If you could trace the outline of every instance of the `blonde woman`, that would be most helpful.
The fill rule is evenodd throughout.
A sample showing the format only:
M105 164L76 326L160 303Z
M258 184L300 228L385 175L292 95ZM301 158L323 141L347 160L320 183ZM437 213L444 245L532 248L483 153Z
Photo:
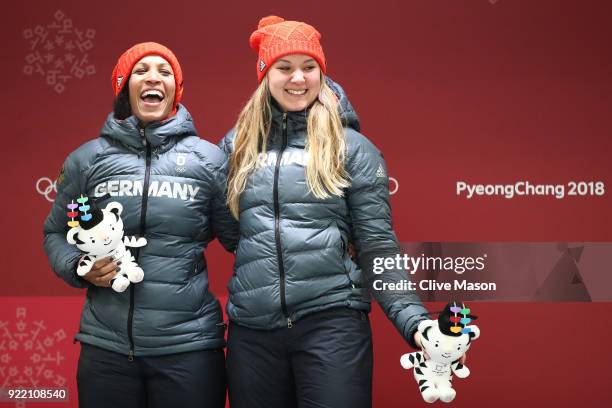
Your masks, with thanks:
M240 222L240 239L237 250L234 275L228 286L230 294L227 311L231 321L228 342L228 369L230 404L233 408L254 407L371 407L372 347L369 319L371 279L394 281L408 278L399 271L388 271L381 275L373 274L373 258L397 255L399 248L392 227L386 166L380 153L372 143L359 132L357 117L340 87L326 78L326 60L319 41L320 35L311 25L272 16L261 20L258 29L251 35L250 44L258 53L257 69L259 85L241 113L235 128L219 143L229 156L228 201L231 212ZM385 312L408 342L415 346L414 334L426 311L413 293L372 291ZM354 246L358 259L356 263L349 254L349 245Z

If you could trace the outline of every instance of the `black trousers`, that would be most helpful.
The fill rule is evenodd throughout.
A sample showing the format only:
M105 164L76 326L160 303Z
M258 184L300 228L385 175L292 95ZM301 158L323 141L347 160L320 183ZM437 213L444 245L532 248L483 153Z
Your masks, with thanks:
M293 323L293 327L267 331L250 329L230 323L228 342L228 379L230 408L339 408L343 407L360 408L370 408L372 403L372 347L370 323L366 313L345 308L337 308L313 314Z
M151 357L135 357L133 361L129 361L127 356L82 343L77 375L79 408L210 408L221 408L225 406L226 387L224 354L222 349L190 352Z

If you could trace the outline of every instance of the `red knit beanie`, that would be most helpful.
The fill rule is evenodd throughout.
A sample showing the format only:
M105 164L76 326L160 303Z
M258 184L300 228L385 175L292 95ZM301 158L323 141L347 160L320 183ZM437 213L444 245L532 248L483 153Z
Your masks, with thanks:
M152 55L157 55L163 57L170 65L173 71L176 86L173 109L174 112L181 99L183 91L183 79L181 67L174 53L166 47L160 44L153 42L146 42L135 45L123 53L118 60L112 74L112 86L116 97L121 92L132 72L134 65L145 56Z
M313 57L318 63L322 72L325 73L326 69L325 57L320 42L321 34L313 27L303 22L291 21L285 21L283 18L275 16L269 16L261 19L257 30L252 33L250 37L250 46L258 53L259 57L257 64L257 71L259 83L263 79L269 67L277 60L283 56L291 54L304 54Z

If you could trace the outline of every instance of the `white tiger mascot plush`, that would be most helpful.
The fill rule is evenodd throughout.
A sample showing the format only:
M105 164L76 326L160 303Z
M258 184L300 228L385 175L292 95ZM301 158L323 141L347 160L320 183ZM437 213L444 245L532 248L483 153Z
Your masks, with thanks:
M144 274L127 247L143 247L147 244L146 238L124 237L123 223L120 216L124 207L118 202L111 202L103 209L95 208L95 204L87 205L88 197L81 197L76 200L78 204L72 203L68 205L68 216L72 219L67 223L70 228L67 234L67 241L86 254L79 260L76 273L81 277L89 272L95 262L99 259L110 256L116 261L121 261L120 271L111 282L111 287L117 292L124 292L131 283L137 283L143 280ZM102 196L98 201L106 198ZM80 221L75 220L80 216Z
M470 311L462 303L452 302L447 304L446 308L442 311L437 320L425 320L419 323L418 330L421 334L422 352L415 352L402 355L400 361L403 368L408 369L412 368L422 396L426 402L432 403L439 399L444 402L451 402L456 397L456 392L452 387L451 379L453 373L460 378L465 378L469 376L470 370L458 361L470 347L471 341L477 339L480 335L480 330L476 325L467 325L478 317L470 315ZM425 359L424 352L428 354L429 359Z

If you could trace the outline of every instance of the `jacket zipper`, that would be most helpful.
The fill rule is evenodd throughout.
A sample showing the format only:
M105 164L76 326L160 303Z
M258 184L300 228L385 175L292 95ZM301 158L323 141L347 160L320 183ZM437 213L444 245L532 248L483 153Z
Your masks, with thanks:
M141 136L146 148L146 164L144 181L143 185L141 207L140 222L139 237L143 237L145 230L146 216L151 167L151 148L146 139L145 134L145 130L141 128L140 133ZM130 347L128 358L129 361L133 361L134 359L133 323L135 289L134 285L130 285L130 306L128 316L127 330ZM137 262L140 254L140 248L139 247L135 258Z
M287 320L287 327L292 329L292 321L289 316L286 303L285 292L285 274L281 244L280 227L280 210L278 186L279 173L282 157L287 145L287 113L284 113L282 126L283 132L283 140L281 149L277 157L275 168L273 193L274 199L275 229L275 236L277 257L277 261L279 266L280 282L280 294L282 311Z

